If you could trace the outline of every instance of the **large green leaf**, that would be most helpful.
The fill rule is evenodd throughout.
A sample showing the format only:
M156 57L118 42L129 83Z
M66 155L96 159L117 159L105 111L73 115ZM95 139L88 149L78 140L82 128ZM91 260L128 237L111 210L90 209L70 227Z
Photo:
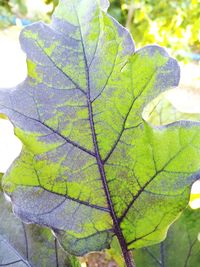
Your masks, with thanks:
M35 225L26 225L16 217L13 213L9 204L5 199L3 195L2 191L0 191L0 266L8 266L19 267L32 266L37 267L56 266L60 266L79 267L80 265L75 257L67 255L58 245L57 241L53 236L49 229L40 227Z
M200 228L199 224L200 218L200 210L192 210L188 208L183 214L180 218L170 229L166 240L159 245L155 245L151 247L138 250L134 252L135 259L138 267L148 266L149 267L160 267L164 266L169 267L190 267L199 266L200 258L200 242L199 238Z
M51 25L36 23L24 29L21 35L21 44L27 55L28 77L22 84L10 90L2 90L0 94L0 112L7 115L15 127L15 133L23 143L23 149L19 157L10 168L3 179L3 187L6 193L11 199L15 213L25 221L48 226L54 229L65 249L78 256L92 250L100 250L108 246L114 234L118 237L125 257L128 257L127 249L137 248L157 243L164 239L168 228L187 204L191 185L197 179L200 163L200 137L199 124L190 122L175 123L165 127L153 127L143 120L142 112L146 104L162 92L178 84L179 80L179 68L176 61L170 57L163 48L156 46L148 46L136 51L130 33L105 12L109 3L105 0L62 0L56 10Z

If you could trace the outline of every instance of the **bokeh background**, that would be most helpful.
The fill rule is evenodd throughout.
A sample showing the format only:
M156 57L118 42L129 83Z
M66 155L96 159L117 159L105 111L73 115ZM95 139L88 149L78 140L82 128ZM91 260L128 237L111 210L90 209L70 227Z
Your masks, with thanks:
M159 0L110 0L110 4L109 13L124 26L128 28L133 37L137 49L148 44L157 44L166 47L169 53L179 60L181 68L181 79L179 87L171 92L166 96L176 109L182 112L191 113L200 113L200 0L171 0L167 1ZM0 0L0 88L8 88L16 85L24 80L27 72L26 67L26 57L22 51L18 40L21 29L25 26L33 22L40 20L50 23L51 16L58 3L58 0ZM21 147L20 141L14 135L12 126L8 121L0 119L0 172L5 172L16 156L20 153ZM200 207L200 180L192 187L192 200L191 204L193 208ZM102 254L98 259L99 262L107 261ZM90 266L96 266L91 257ZM111 260L109 267L116 266Z

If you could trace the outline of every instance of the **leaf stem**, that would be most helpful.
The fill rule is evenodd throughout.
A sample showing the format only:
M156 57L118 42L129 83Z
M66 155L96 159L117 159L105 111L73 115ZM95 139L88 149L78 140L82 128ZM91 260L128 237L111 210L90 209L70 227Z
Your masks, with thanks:
M160 266L163 267L165 266L164 249L164 242L161 242L160 247L160 264L161 262Z
M13 265L22 261L23 260L17 260L15 261L14 261L7 263L0 264L0 266L6 266Z
M27 260L29 260L29 253L28 240L26 231L26 227L24 223L22 222L21 221L22 225L22 226L24 234L25 242L26 256Z
M135 267L132 257L129 251L128 251L126 242L121 229L120 226L119 222L116 216L113 205L110 195L109 189L107 183L105 171L104 167L104 163L101 157L99 150L98 143L96 135L95 126L94 128L93 110L90 98L90 91L89 74L88 77L88 104L89 118L92 135L96 159L99 170L99 174L100 173L103 186L107 200L107 202L111 217L113 221L114 227L114 231L119 241L121 247L125 262L127 267Z
M121 246L122 250L123 256L127 267L136 267L135 263L133 259L132 253L126 249L125 249L122 247Z
M189 251L188 252L184 266L185 267L187 267L189 259L191 255L193 247L198 240L196 238L192 243L191 245L190 243Z
M58 252L58 249L57 238L54 239L55 248L56 262L56 267L59 267Z

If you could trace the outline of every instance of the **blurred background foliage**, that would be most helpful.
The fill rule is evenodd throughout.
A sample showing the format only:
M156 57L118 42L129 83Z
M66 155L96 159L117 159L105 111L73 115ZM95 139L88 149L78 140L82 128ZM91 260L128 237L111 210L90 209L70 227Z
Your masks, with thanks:
M14 14L15 16L24 17L27 13L27 8L26 3L22 0L0 0L0 28L5 28L15 23L14 18Z
M177 56L187 56L190 52L194 52L190 56L194 59L199 59L198 54L200 51L200 0L172 0L168 1L156 0L111 0L110 12L116 19L130 30L138 48L150 43L156 43L171 49Z
M122 24L129 29L133 37L138 48L151 43L156 43L162 46L169 48L174 55L180 58L189 57L192 59L200 60L200 0L172 0L168 1L156 0L110 0L110 4L109 13ZM4 28L16 23L16 18L21 18L24 25L28 23L27 18L31 21L41 19L47 21L53 12L58 3L59 0L39 0L50 7L47 13L41 12L30 14L28 7L30 0L0 0L0 28Z

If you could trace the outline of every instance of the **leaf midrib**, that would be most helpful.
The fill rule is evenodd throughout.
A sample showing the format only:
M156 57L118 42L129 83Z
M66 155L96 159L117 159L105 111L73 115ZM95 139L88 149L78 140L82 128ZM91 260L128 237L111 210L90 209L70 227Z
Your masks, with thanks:
M90 73L84 44L80 21L75 7L74 8L76 14L80 32L81 43L82 47L85 65L85 69L87 86L87 102L89 115L89 119L92 136L96 159L103 187L111 217L114 225L113 226L113 231L117 237L119 241L123 254L127 252L128 251L126 241L119 224L117 216L115 212L113 203L111 197L111 196L107 182L106 175L104 167L104 163L101 157L99 149L97 137L95 127L93 114L92 99L91 101L90 90L91 90L90 85Z

